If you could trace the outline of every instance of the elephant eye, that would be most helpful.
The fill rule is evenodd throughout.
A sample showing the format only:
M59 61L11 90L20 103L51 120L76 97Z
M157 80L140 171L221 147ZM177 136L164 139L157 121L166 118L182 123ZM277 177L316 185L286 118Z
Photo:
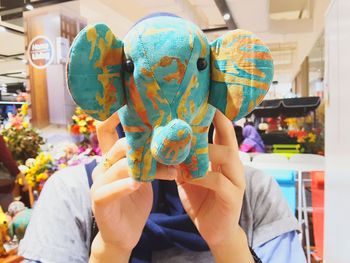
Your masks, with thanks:
M132 60L131 59L127 59L124 64L125 70L126 72L127 70L127 72L132 74L134 70L134 64Z
M199 71L200 69L200 71L205 69L207 66L207 60L206 62L205 58L199 58L197 61L197 67Z

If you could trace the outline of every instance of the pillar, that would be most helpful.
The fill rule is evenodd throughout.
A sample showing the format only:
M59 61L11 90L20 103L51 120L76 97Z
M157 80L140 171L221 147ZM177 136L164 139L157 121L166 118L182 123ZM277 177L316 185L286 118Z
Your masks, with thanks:
M79 16L79 3L75 1L64 4L54 5L43 7L30 11L24 12L25 46L28 63L27 68L28 81L27 86L30 92L30 101L33 126L40 128L44 127L50 124L66 125L72 115L75 106L67 91L65 71L69 48L74 38L77 34L87 23Z

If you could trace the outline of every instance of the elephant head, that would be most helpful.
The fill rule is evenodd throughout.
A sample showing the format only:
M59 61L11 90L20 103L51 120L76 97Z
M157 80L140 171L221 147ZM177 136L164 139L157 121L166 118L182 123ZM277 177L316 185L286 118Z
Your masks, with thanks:
M142 181L151 181L154 177L158 162L168 165L180 164L187 174L195 178L204 176L209 168L207 132L216 108L222 112L231 120L237 120L251 111L260 103L267 92L273 76L273 64L269 49L252 33L241 30L230 31L210 44L202 31L195 25L181 18L170 16L158 16L145 19L135 25L129 32L123 41L115 37L110 29L105 24L97 24L87 27L81 31L73 43L67 68L68 84L73 99L84 111L99 120L104 120L117 110L130 148L127 155L131 175L136 179Z

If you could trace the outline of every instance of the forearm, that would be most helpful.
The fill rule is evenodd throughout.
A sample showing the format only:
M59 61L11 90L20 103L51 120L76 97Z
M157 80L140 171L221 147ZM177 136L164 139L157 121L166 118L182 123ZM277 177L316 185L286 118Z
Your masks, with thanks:
M225 240L220 244L209 246L212 253L214 257L216 263L226 263L230 262L230 263L234 262L245 263L254 263L254 260L249 249L247 238L245 233L241 227L236 228L238 229L233 230L231 234L229 234Z
M90 259L89 258L89 263L110 263L108 262L115 263L128 263L131 253L131 251L127 251L117 247L104 243L99 233L95 238L92 244Z

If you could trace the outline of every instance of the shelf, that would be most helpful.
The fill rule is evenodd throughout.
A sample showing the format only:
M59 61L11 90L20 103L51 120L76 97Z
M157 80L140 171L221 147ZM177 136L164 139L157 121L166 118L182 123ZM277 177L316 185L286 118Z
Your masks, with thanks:
M7 105L21 105L27 103L25 102L10 101L0 101L0 104Z

